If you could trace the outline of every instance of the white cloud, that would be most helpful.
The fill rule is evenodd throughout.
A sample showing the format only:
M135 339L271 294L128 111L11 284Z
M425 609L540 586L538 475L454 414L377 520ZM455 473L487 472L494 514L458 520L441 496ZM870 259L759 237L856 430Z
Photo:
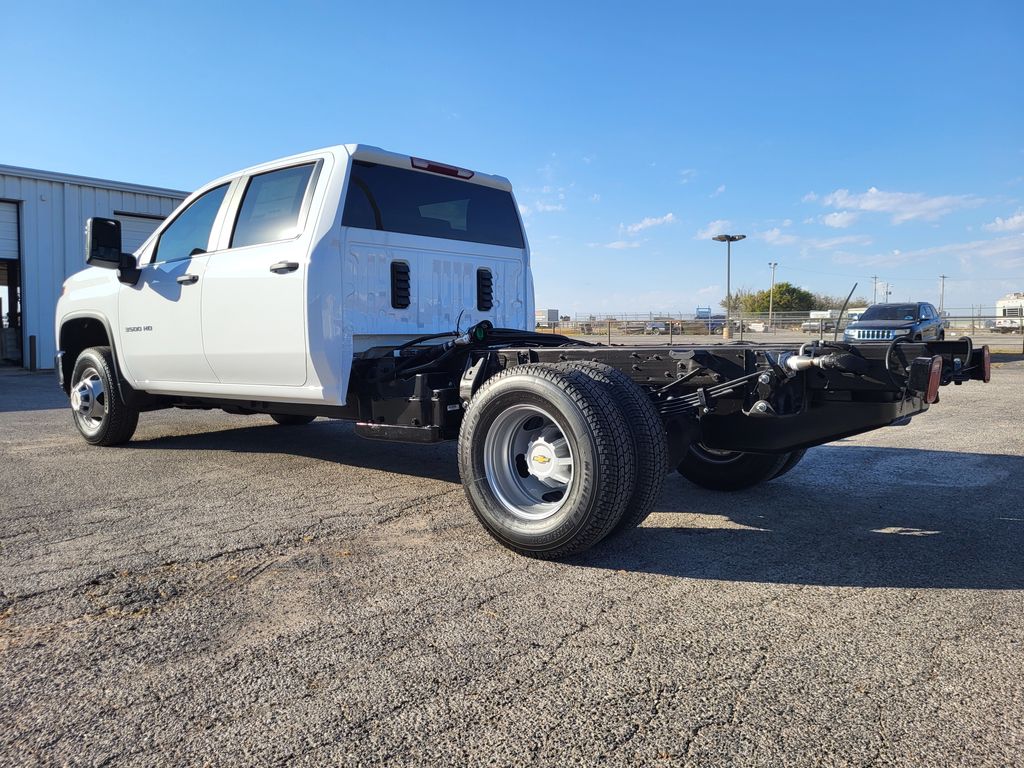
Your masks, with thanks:
M676 221L674 214L670 212L660 217L646 217L639 222L628 225L620 225L620 231L624 231L630 234L635 234L652 227L668 224L670 224Z
M710 222L696 233L694 239L700 240L707 239L719 234L725 233L732 228L732 224L730 220L719 219Z
M974 207L985 202L980 198L970 195L948 195L931 197L921 193L889 192L872 187L863 193L852 193L846 189L838 189L823 198L821 203L832 208L891 214L892 224L900 224L914 220L934 221L959 209Z
M703 287L697 290L696 294L701 296L706 295L716 294L721 291L721 287L717 284Z
M619 240L606 243L589 243L588 245L593 248L604 248L616 250L630 249L639 248L641 244L640 241L635 241Z
M869 245L873 242L870 236L866 235L846 235L833 238L825 239L809 239L804 242L811 248L827 250L847 245Z
M858 213L850 211L840 211L827 214L821 217L821 222L829 227L836 228L846 228L856 221L859 216Z
M780 228L776 227L759 233L755 235L770 245L777 246L799 246L803 255L813 250L831 250L841 246L854 245L869 245L873 242L868 235L845 235L827 239L804 238L791 233L784 232Z
M815 192L811 191L804 195L801 199L802 202L813 202L817 200L819 196Z
M708 196L712 198L716 197L726 191L726 184L721 184L716 188L714 192Z
M881 265L892 266L932 260L941 256L952 256L958 259L965 270L973 269L976 261L986 269L1013 270L1024 268L1024 235L1011 235L987 240L978 240L965 243L954 243L905 251L895 250L882 254L877 254L869 256L844 254L837 255L834 259L837 263L856 263L863 266Z
M994 232L1009 232L1024 229L1024 207L1012 215L1005 218L997 217L990 223L983 225L983 229Z
M535 213L544 213L565 211L567 207L561 202L547 202L538 200L532 204L519 203L518 206L521 215L525 218ZM565 195L559 195L561 199Z
M595 193L590 196L590 201L595 203L600 202L601 198L601 196L599 193Z
M781 228L775 227L766 231L757 233L757 237L762 239L769 244L774 245L790 245L798 242L799 238L794 235L782 232Z
M685 184L689 183L691 181L696 177L697 173L696 169L682 169L679 173L680 179L680 183Z

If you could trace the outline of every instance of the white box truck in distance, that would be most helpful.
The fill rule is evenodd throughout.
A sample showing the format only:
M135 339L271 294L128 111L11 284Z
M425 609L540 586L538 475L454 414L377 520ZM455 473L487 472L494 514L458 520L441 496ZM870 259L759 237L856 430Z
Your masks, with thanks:
M458 440L458 464L469 503L486 530L499 542L523 554L551 559L571 555L638 524L652 511L669 468L706 487L732 491L776 478L793 468L810 446L892 424L927 410L942 385L990 377L989 351L962 341L849 345L812 342L797 349L757 344L657 347L601 346L532 330L535 316L529 248L509 181L501 177L361 145L341 145L264 164L216 179L193 193L134 254L122 253L119 222L95 217L87 222L86 269L67 279L56 312L57 372L79 433L90 444L112 446L130 440L141 413L164 408L219 408L235 414L269 414L277 424L297 429L319 416L350 420L361 437L412 442Z

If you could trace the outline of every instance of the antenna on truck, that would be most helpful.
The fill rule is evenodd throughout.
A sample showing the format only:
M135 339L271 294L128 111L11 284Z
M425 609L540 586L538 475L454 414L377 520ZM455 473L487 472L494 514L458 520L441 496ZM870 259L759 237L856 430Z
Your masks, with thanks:
M833 342L837 342L838 332L842 319L843 315L852 296L857 287L858 283L855 282L842 307L838 318L837 318L834 331Z

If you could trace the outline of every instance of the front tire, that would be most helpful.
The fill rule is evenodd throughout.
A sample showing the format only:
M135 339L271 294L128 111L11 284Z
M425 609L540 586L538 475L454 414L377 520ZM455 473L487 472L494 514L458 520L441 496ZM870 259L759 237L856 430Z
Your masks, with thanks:
M790 453L774 454L763 454L709 449L700 443L694 443L690 447L677 468L678 472L693 483L712 490L733 491L742 490L778 476L790 457Z
M71 377L70 397L74 423L82 437L90 444L105 446L119 445L130 440L137 426L140 411L123 402L117 383L115 362L110 346L86 348L77 358Z
M622 520L635 480L633 447L625 417L605 388L579 371L561 370L546 365L523 365L506 370L487 381L471 401L460 430L458 454L460 473L467 498L479 521L498 542L521 554L544 559L557 559L582 552L603 539Z

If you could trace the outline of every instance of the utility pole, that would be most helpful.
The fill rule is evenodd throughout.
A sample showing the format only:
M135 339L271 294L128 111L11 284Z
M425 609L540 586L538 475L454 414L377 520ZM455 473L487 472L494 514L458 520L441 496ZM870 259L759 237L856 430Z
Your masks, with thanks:
M725 325L723 329L723 339L729 339L732 337L731 318L731 244L746 238L744 234L736 235L721 234L713 237L712 239L719 242L725 242L727 245L727 286L726 309L726 318Z
M768 325L769 331L773 326L772 320L773 316L773 299L775 279L776 269L779 263L775 262L769 262L769 266L771 269L771 277L770 298L768 320Z
M940 278L940 293L939 306L938 308L940 317L942 316L944 305L944 283L947 276L943 274L939 276Z
M870 277L873 281L873 289L872 304L877 303L877 296L878 276L874 275Z

